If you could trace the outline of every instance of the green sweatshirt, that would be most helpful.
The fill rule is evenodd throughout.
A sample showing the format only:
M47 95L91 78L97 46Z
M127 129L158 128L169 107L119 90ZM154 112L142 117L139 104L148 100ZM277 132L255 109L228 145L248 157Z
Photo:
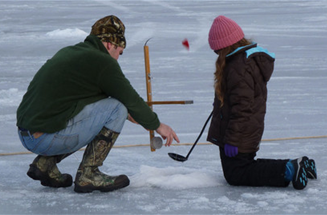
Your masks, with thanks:
M149 107L134 89L122 72L117 60L111 57L99 39L96 36L90 35L84 41L73 46L69 46L60 50L50 59L44 64L36 74L30 84L17 111L17 126L27 129L33 132L53 133L61 130L65 128L69 119L73 118L87 105L109 97L115 98L124 104L131 116L141 125L146 129L155 130L159 127L160 122L157 116Z

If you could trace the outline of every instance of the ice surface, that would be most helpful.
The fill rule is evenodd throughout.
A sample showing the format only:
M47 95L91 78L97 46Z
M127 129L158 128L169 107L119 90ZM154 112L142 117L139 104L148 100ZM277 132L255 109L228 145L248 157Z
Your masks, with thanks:
M182 143L193 143L212 109L214 63L217 56L210 50L207 41L208 32L214 18L222 14L235 20L243 29L246 36L276 54L275 71L268 85L268 106L264 139L326 135L327 123L327 54L327 1L287 0L207 1L197 0L153 0L141 1L125 0L49 1L22 0L8 1L0 0L0 160L0 214L326 214L327 185L326 146L324 138L271 141L263 141L257 157L272 158L294 158L304 155L315 158L318 169L318 180L310 180L306 190L298 191L290 187L283 188L230 187L224 179L219 158L218 148L212 145L198 145L191 154L189 160L183 163L176 162L168 157L167 152L175 152L186 156L191 145L165 147L151 153L148 146L119 148L123 146L149 143L148 133L140 127L127 122L119 139L101 169L108 174L127 174L131 181L130 187L110 193L95 192L88 194L78 194L73 191L73 187L56 189L46 188L26 176L28 166L35 156L31 154L7 155L3 154L26 152L17 137L15 112L33 76L46 60L62 47L83 41L96 20L107 15L114 14L121 18L126 27L127 47L119 61L125 74L142 97L146 99L143 46L146 40L152 38L149 42L153 100L195 100L193 105L160 105L154 107L161 120L175 128ZM60 170L74 175L82 157L82 152L77 152L59 164ZM191 50L186 50L181 43L187 37ZM199 142L205 143L205 133Z

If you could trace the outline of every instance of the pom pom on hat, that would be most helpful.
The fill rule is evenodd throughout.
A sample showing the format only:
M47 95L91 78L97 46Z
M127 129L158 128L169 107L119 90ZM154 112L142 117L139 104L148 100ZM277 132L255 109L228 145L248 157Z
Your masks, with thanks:
M215 50L219 50L225 48L234 44L244 38L244 34L243 31L239 25L234 21L224 16L220 15L214 20L210 30L209 33L208 41L211 48L211 49Z

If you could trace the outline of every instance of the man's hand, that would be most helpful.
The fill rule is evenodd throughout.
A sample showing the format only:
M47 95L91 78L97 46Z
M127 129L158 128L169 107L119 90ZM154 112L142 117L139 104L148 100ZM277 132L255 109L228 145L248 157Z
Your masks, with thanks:
M156 131L159 135L160 134L163 139L167 141L166 142L165 146L170 146L172 144L173 140L177 141L178 143L180 142L178 137L171 127L163 123L162 122Z

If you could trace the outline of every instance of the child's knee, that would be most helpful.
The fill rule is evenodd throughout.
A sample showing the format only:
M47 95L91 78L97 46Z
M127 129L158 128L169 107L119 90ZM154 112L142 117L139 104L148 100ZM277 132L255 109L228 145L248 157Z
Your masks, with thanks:
M235 171L229 171L225 173L224 174L225 179L229 185L235 186L239 186L241 183L241 179L239 174L235 174Z

